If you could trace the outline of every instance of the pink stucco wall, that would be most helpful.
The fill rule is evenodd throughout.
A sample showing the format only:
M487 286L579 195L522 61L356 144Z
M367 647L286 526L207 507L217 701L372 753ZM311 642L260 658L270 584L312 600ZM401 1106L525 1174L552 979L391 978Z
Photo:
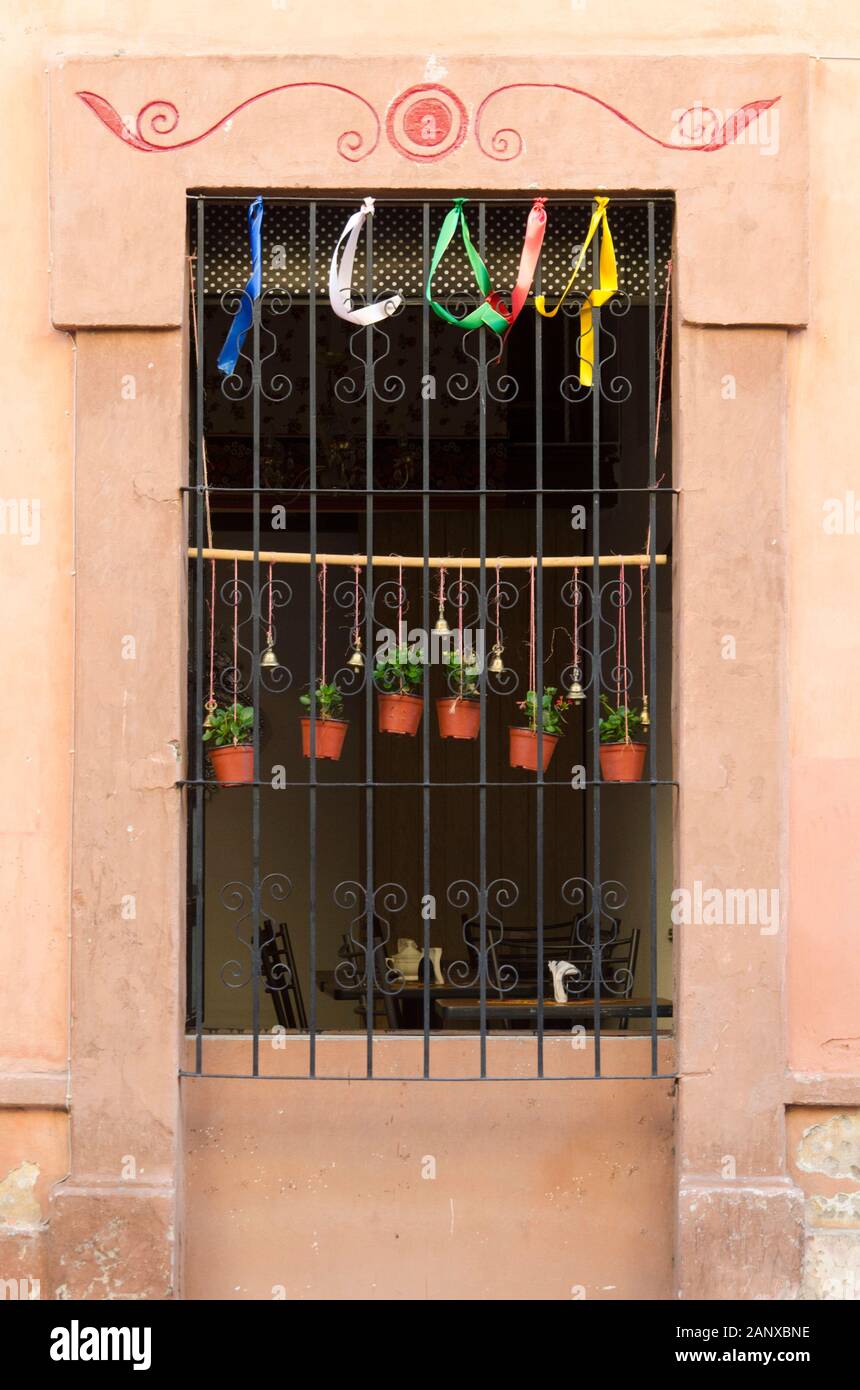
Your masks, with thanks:
M200 16L159 0L145 8L83 0L73 5L13 5L0 61L9 116L1 132L10 189L3 224L9 333L3 341L4 435L2 497L40 501L40 543L0 536L8 685L20 714L2 752L4 854L0 860L0 977L10 983L0 1021L0 1179L30 1163L38 1212L47 1216L49 1190L69 1165L67 1119L70 995L72 785L75 729L87 729L90 750L99 739L98 710L74 714L75 572L76 350L74 337L51 326L50 303L60 324L111 323L103 307L128 295L134 325L134 292L165 254L159 186L165 160L106 143L97 158L80 147L81 113L56 104L68 56L226 54L225 82L241 54L306 54L313 71L324 74L334 54L376 55L385 66L386 96L422 80L452 81L469 54L493 81L501 54L510 54L539 73L551 53L575 83L589 54L653 55L652 77L625 86L651 102L674 55L705 55L681 84L690 102L709 100L708 73L718 54L747 54L749 96L769 96L774 54L813 54L808 113L797 76L795 118L782 125L784 177L759 159L755 189L791 209L770 245L761 235L761 208L714 162L714 195L679 199L680 212L701 250L678 289L691 323L719 321L721 303L733 301L733 322L802 325L806 315L806 266L811 269L810 324L788 334L786 396L773 428L787 461L781 531L768 539L785 555L787 664L770 717L784 774L777 811L785 901L788 1014L775 1011L778 1046L768 1052L767 1085L814 1103L858 1104L860 956L855 947L860 808L853 781L860 754L860 714L853 698L860 650L855 617L860 518L835 535L824 530L825 505L857 491L854 458L855 281L846 254L860 228L860 202L850 154L860 99L860 72L837 57L860 51L860 15L854 5L797 4L761 3L742 17L715 0L694 7L638 0L619 8L556 1L494 5L415 7L376 2L353 12L299 1L242 9L220 0ZM226 1239L237 1174L245 1173L235 1121L209 1085L187 1099L190 1171L217 1183L215 1195L191 1199L203 1252ZM147 190L140 224L114 235L88 194L96 180L122 204L112 171ZM568 1162L572 1119L553 1131L563 1102L540 1101L545 1150L561 1170L585 1180L579 1157ZM601 181L617 147L600 137L558 174L562 186ZM73 1086L99 1117L99 1040L95 1026ZM484 1122L525 1134L523 1101L484 1100ZM406 1204L414 1258L431 1245L438 1213ZM56 66L53 113L57 209L51 240L48 69ZM262 1132L261 1174L276 1185L282 1127ZM608 1203L612 1162L598 1147L586 1157ZM412 1098L397 1102L410 1149L422 1141ZM643 150L642 178L652 187L676 185ZM648 1184L628 1188L630 1222L655 1196ZM166 65L156 56L144 96L165 96ZM740 1055L755 1035L742 1010L731 1016ZM111 1179L122 1148L96 1154L93 1168ZM121 114L138 110L137 89L117 79ZM534 122L543 159L551 158L553 121ZM237 1105L250 1126L261 1095L246 1087ZM768 626L768 592L751 588L745 597ZM423 174L434 187L464 176L439 164ZM107 656L98 681L84 689L88 703L115 677ZM373 176L395 187L402 167L390 157ZM391 1156L382 1167L377 1210L393 1240L383 1196ZM306 1182L319 1156L310 1142L298 1165ZM181 313L181 275L169 275L166 294ZM656 1134L666 1136L665 1096L650 1115ZM187 90L183 120L197 129L194 90ZM115 620L104 642L119 641L124 615L106 603ZM715 394L733 362L711 362ZM223 1125L223 1154L199 1135ZM127 462L118 430L111 459L118 470ZM763 248L754 274L745 251L747 240ZM441 1287L445 1251L427 1256ZM105 235L110 273L91 248ZM746 238L719 235L728 215ZM503 1166L497 1196L504 1197L513 1175ZM429 1127L451 1121L442 1100ZM622 1139L632 1111L615 1111ZM105 839L105 862L116 861L120 849ZM529 1177L539 1206L539 1159ZM597 1123L590 1090L581 1114ZM115 1025L106 988L104 1031ZM96 926L108 934L117 926L107 914ZM41 1220L27 1207L35 1244ZM81 446L99 452L92 430ZM755 453L732 466L757 467ZM803 210L809 204L809 257ZM321 182L310 160L308 183Z

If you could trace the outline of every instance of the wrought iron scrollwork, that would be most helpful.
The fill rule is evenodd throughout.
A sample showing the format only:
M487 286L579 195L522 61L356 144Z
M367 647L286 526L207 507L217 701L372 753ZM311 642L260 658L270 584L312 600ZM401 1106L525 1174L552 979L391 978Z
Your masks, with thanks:
M236 645L246 658L246 663L233 664L232 658L220 668L216 683L225 701L231 701L247 693L252 684L253 646L248 629L256 620L261 626L260 650L262 651L268 626L270 598L273 617L272 630L273 643L276 649L278 631L274 619L275 612L289 605L293 598L292 588L286 580L274 574L271 583L267 580L259 587L259 602L255 609L252 583L244 579L235 580L231 575L220 587L221 602L230 610L237 610L236 626L237 632ZM260 687L272 693L284 693L291 687L293 678L291 670L282 664L272 667L261 667L259 671Z
M366 398L369 390L375 399L385 404L392 404L402 399L407 388L403 377L391 372L379 381L378 367L391 353L391 337L381 328L375 325L368 328L359 327L349 335L349 354L356 361L355 375L347 374L337 379L334 385L334 393L338 401L345 405L357 404ZM356 349L356 344L367 344L371 344L366 350ZM393 317L402 312L401 305L388 316ZM377 351L377 345L382 346L382 351Z
M632 991L633 979L630 967L611 958L619 938L620 922L618 915L627 905L630 898L626 886L615 880L606 880L596 885L584 877L572 877L562 885L561 898L576 911L574 938L575 944L590 952L592 964L591 974L583 970L579 977L568 982L568 993L581 995L605 993L625 998Z
M622 590L617 576L599 584L597 592L599 619L598 650L598 666L600 674L598 693L603 689L629 695L633 687L634 679L632 668L628 665L621 668L618 662L618 624L607 612L620 611ZM592 646L592 628L594 617L594 586L580 575L578 583L571 577L561 588L562 603L572 610L578 609L579 662L573 660L564 668L561 678L563 688L567 689L577 680L585 691L593 685L594 669ZM624 603L630 603L632 588L625 578L623 589ZM586 610L586 595L589 601Z
M251 979L253 966L253 937L254 895L252 886L240 880L234 880L223 885L219 894L221 904L230 915L239 914L232 925L236 941L247 950L247 956L243 961L235 958L225 962L220 971L222 981L227 987L235 989L245 987ZM292 882L286 875L279 872L271 872L260 880L258 897L260 925L262 931L262 917L269 915L265 910L266 903L279 904L286 900L292 892ZM279 988L286 988L291 981L291 973L287 965L282 965L287 977ZM253 929L248 936L243 934L243 925L250 920Z
M474 956L474 962L466 958L451 963L447 968L448 981L458 988L471 989L479 987L481 977L490 980L489 966L492 961L492 987L494 992L505 993L517 986L520 975L513 964L499 960L497 953L504 940L503 912L516 904L519 898L519 889L511 879L497 878L488 883L484 890L469 879L454 880L447 889L447 901L463 915L463 939L468 952ZM485 923L485 948L481 951L480 926L482 915Z
M269 292L261 297L259 303L261 348L259 366L259 385L261 395L270 402L283 402L292 395L293 381L282 371L265 370L265 365L278 355L277 336L264 320L263 309L275 316L285 315L292 309L292 298L288 291ZM243 348L239 350L238 359L248 364L247 372L239 369L239 362L231 374L225 376L221 383L221 392L227 400L236 402L248 399L254 387L254 369L252 355L248 350L250 339L248 334ZM221 308L232 317L247 298L247 291L228 290L221 296ZM270 347L270 351L263 351L263 343Z
M336 906L354 914L350 920L345 939L348 956L338 962L334 972L336 981L341 988L358 990L367 988L369 978L376 992L390 996L399 994L405 982L402 974L388 963L392 941L390 916L402 912L409 898L404 886L391 882L382 884L370 894L365 886L351 879L339 883L332 894ZM372 947L368 942L368 931L372 938Z
M610 375L612 361L617 357L618 339L608 326L605 316L607 312L616 318L625 316L631 308L631 297L625 292L618 292L601 308L593 310L594 322L599 321L598 350L593 366L593 386L580 384L578 370L563 377L559 386L562 397L571 404L577 404L588 398L595 386L603 399L612 404L621 404L628 400L632 392L632 380L620 373ZM582 291L572 295L562 307L562 313L568 316L578 315L588 295ZM583 337L579 335L576 342L577 360L581 356Z
M498 610L499 614L510 611L519 600L520 592L516 584L510 580L501 578L491 584L487 592L487 613L492 616ZM506 664L501 671L493 671L491 662L487 668L487 688L494 693L506 695L516 692L519 687L519 677L516 671ZM504 631L500 621L498 641L504 649Z
M332 597L336 608L345 613L349 613L351 617L348 629L350 643L354 651L356 640L362 636L366 603L366 586L359 578L358 585L358 618L356 623L355 611L356 593L356 581L353 577L338 582L333 588ZM332 679L344 696L358 693L365 688L368 669L372 669L372 652L364 652L364 664L360 666L350 665L348 660L338 667Z
M497 333L492 335L499 347L487 353L487 359L482 366L479 352L470 351L470 341L484 330L475 327L462 335L461 348L463 355L474 364L474 383L471 379L471 371L467 369L453 373L446 382L446 390L453 400L463 402L474 399L483 383L487 399L500 404L508 404L514 401L519 393L519 382L508 372L497 373L492 379L489 370L491 363L498 361L502 352L502 339Z

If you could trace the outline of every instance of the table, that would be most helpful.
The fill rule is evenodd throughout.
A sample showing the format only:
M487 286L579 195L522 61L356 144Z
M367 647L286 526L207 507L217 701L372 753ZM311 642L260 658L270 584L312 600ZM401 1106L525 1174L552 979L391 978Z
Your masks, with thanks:
M515 987L502 998L488 992L486 1000L487 1023L530 1022L537 1027L537 1002L533 983ZM441 1018L443 1027L460 1023L477 1023L480 1019L480 999L475 995L464 996L464 987L446 983L439 985L431 982L428 993ZM594 1023L594 998L576 998L559 1004L551 997L543 1000L544 1024L551 1026L556 1023ZM621 998L606 995L600 1002L600 1022L636 1018L651 1018L652 999L643 997ZM396 992L382 997L392 1002L398 1016L398 1027L410 1026L403 1021L405 1014L418 1015L416 1026L421 1026L420 1012L424 995L424 982L406 980ZM338 982L333 971L319 971L317 977L320 990L339 1000L361 1000L365 994L364 987L345 987ZM657 1018L672 1018L673 1001L659 997L656 1002Z
M395 990L384 993L375 987L374 994L377 1001L384 1001L390 1026L398 1029L423 1027L424 981L405 981ZM339 1001L363 1001L365 997L365 986L343 986L337 979L334 971L318 971L317 980L320 991ZM447 982L440 985L430 982L429 993L431 1002L460 998L463 994L464 986L453 985ZM512 994L525 997L535 989L533 984L515 987Z
M486 1001L486 1014L488 1026L491 1022L527 1021L537 1026L538 1002L536 998L488 997ZM593 998L570 999L561 1004L550 998L543 1001L544 1024L551 1026L556 1023L593 1023L595 1002ZM605 997L600 1000L600 1021L634 1018L651 1018L652 1002L650 998L632 997L624 999ZM441 1000L436 1004L444 1025L480 1021L480 998L461 998ZM672 1017L673 1009L672 1000L659 997L656 1002L656 1014L658 1018Z

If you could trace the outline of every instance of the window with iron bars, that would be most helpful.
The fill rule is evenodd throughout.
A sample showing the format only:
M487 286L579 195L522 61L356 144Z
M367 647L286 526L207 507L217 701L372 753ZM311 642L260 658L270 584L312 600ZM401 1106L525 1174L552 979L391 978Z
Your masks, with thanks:
M421 1040L414 1079L446 1080L441 1044L453 1033L471 1038L475 1078L506 1079L492 1055L499 1034L530 1049L514 1077L666 1076L662 1039L671 1032L671 544L671 333L667 332L673 204L669 197L611 199L608 214L618 261L618 292L593 312L593 384L581 381L581 305L598 278L596 238L573 294L553 319L535 313L533 295L559 299L594 210L590 198L550 198L545 243L530 298L506 344L484 327L467 332L436 317L424 295L433 247L450 199L380 196L359 245L352 283L359 303L401 293L399 310L370 328L343 322L328 305L329 260L355 199L266 197L262 229L262 291L234 373L218 372L217 358L248 277L247 197L189 195L191 441L189 517L188 1074L222 1074L210 1041L229 1032L247 1040L247 1075L340 1076L322 1054L333 1033L364 1036L362 1076L373 1077L381 1035L406 1032ZM530 198L514 195L466 203L473 238L497 288L513 286ZM220 709L254 708L250 781L229 786L212 771L206 734L211 696ZM621 783L601 773L601 723L608 703L619 710L628 737L647 746L641 778ZM434 281L434 296L458 316L480 302L463 248L453 241ZM392 703L385 657L403 646L424 656L423 681L403 688L418 699ZM301 1067L282 1067L271 1047L286 1034L304 1038ZM531 770L516 764L517 728L529 725ZM324 694L301 703L323 680L343 697L332 711ZM578 1059L568 1067L548 1050L563 1037ZM416 732L385 732L382 723L408 714ZM546 723L533 717L548 695Z

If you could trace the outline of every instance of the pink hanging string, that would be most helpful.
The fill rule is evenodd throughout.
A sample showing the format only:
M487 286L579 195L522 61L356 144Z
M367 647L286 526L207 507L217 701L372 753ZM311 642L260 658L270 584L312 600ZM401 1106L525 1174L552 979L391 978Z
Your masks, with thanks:
M639 570L640 586L640 630L642 694L644 699L647 692L646 679L645 650L645 628L646 624L645 605L645 595L646 591L645 580L645 566L640 564ZM646 542L645 550L650 556L651 533L649 525Z
M267 638L267 644L272 646L272 628L273 606L273 571L272 564L269 562L268 571L268 615Z
M623 671L624 693L624 708L625 742L629 742L628 719L628 700L626 670L627 666L626 594L624 567L622 562L619 573L619 613L618 636L617 691L617 703L616 707L620 706L620 701Z
M327 593L327 564L323 563L321 569L320 583L321 591L321 667L320 684L324 685L326 680L326 661L327 627L326 601Z
M464 661L464 652L463 648L464 634L464 604L465 597L463 587L463 568L461 564L459 571L459 591L458 614L458 640L459 652L461 663Z
M654 451L654 457L656 461L658 448L666 350L672 265L671 258L667 265L666 290L662 328L656 413Z
M356 564L354 574L354 622L353 639L356 645L360 635L360 609L359 586L359 573L360 567Z
M233 682L234 690L233 711L234 721L237 715L238 697L238 681L239 677L238 662L238 602L239 598L238 579L238 561L234 558L233 621ZM234 734L234 745L238 744L238 737Z
M440 567L440 577L438 597L440 608L440 616L443 615L445 599L445 592L446 570L445 566Z
M580 590L578 568L573 570L573 652L574 680L579 680L579 612Z
M536 648L535 573L535 564L530 565L530 627L529 650L530 654L529 661L529 687L534 693L535 702L537 698L536 664L537 666ZM536 729L539 712L535 703L534 709L535 725Z
M209 607L210 611L210 658L209 681L209 696L207 707L212 711L216 706L214 691L215 638L215 608L216 586L216 563L213 559L211 563L211 591Z
M401 636L403 621L403 602L404 598L403 581L403 568L401 563L398 568L398 646L402 640Z
M498 565L495 568L495 577L496 581L495 588L495 618L496 644L501 647L500 620L500 569Z

